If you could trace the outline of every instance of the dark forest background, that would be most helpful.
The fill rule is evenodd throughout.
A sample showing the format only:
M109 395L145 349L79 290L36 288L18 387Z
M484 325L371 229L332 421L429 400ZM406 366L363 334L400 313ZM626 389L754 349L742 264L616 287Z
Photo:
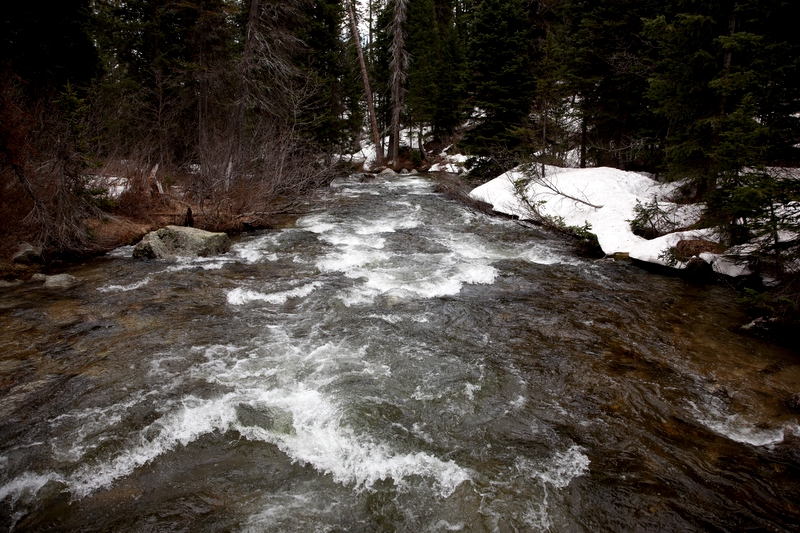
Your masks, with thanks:
M473 156L471 180L489 179L520 162L606 166L651 173L659 179L682 180L683 200L705 202L704 225L716 227L725 246L747 245L750 263L779 275L797 269L800 185L795 169L800 161L800 39L792 2L776 0L371 0L356 4L347 0L45 0L7 3L0 16L0 249L7 255L20 241L32 242L52 256L93 252L113 244L98 229L97 220L193 209L203 228L237 230L266 225L271 215L292 210L301 196L328 183L341 169L337 154L351 153L377 136L384 165L425 167L444 149ZM121 196L111 197L99 176L123 177L128 188ZM399 144L400 130L413 133L415 141Z

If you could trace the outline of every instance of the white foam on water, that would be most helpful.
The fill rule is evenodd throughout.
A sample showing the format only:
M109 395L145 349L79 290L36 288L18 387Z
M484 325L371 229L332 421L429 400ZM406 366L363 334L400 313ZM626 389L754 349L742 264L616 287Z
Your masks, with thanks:
M367 239L348 233L331 233L323 235L323 240L335 245L353 248L376 249L383 249L385 245L386 240L380 237Z
M422 222L414 218L408 218L406 219L389 219L375 222L371 222L355 225L353 231L358 235L371 235L383 233L393 233L399 230L418 228Z
M149 284L152 279L149 275L142 280L126 285L109 285L98 287L97 290L101 292L115 292L120 291L125 292L138 289Z
M572 479L588 474L590 462L588 457L582 453L581 447L574 445L563 452L556 452L552 459L543 470L539 471L538 478L560 490L568 486Z
M262 508L259 512L251 515L242 531L256 533L262 533L266 531L280 531L289 530L296 531L300 527L304 531L328 531L328 526L319 526L318 517L327 515L330 508L333 504L329 502L319 502L320 494L314 492L307 494L266 494L259 504ZM321 503L324 507L320 508Z
M407 297L432 298L458 294L465 284L492 284L495 280L499 272L486 261L463 257L455 253L433 256L422 254L412 254L402 257L390 253L365 250L355 247L346 247L340 252L335 252L317 261L317 267L324 272L342 272L351 279L364 279L363 285L353 288L340 296L347 306L372 302L376 296L389 293L397 293Z
M51 472L42 475L29 472L26 472L12 479L0 487L0 502L10 497L12 505L25 495L34 495L50 481L62 482L65 480L59 475Z
M313 282L288 290L275 293L265 293L239 288L232 289L227 294L227 302L231 305L243 305L255 301L261 301L273 304L285 304L289 299L306 297L323 284L320 282Z
M378 442L365 435L359 435L341 423L341 410L328 398L317 390L309 389L301 384L294 390L276 390L264 391L258 398L257 405L264 405L291 413L294 432L290 434L270 431L260 427L244 427L237 424L237 429L248 438L268 441L276 445L293 460L305 464L312 464L318 471L331 475L336 482L354 486L357 490L368 488L378 481L392 478L398 486L402 486L405 479L412 476L419 476L433 479L441 495L446 498L463 482L471 478L467 472L452 461L443 461L424 452L408 453L398 453L386 444Z
M122 421L126 411L141 401L144 397L144 393L138 393L128 400L102 407L98 407L75 410L65 413L51 420L50 425L58 436L51 439L50 444L54 456L57 460L75 462L80 460L91 450L95 449L103 442L111 437L102 435Z
M492 510L492 515L502 517L507 514L516 515L533 531L550 531L554 525L551 517L552 507L550 501L552 488L556 491L552 496L559 501L558 491L568 487L572 480L588 473L590 461L579 446L573 445L566 450L554 453L550 458L539 460L522 457L518 457L514 464L514 468L520 477L512 480L511 483L521 483L527 486L533 481L539 484L541 493L538 498L533 498L526 502L521 509L507 509L502 506Z
M197 257L177 256L175 264L168 266L165 270L168 272L174 272L198 268L205 270L218 270L223 268L230 263L234 262L234 258L230 257Z
M121 246L112 250L106 254L107 256L117 258L128 258L132 257L134 246L130 245L131 246Z
M466 524L462 522L452 524L446 520L442 519L434 524L434 531L464 531L466 527Z
M297 220L296 227L301 228L314 233L319 234L325 233L334 230L337 226L334 222L330 221L330 216L326 213L320 213L305 216Z
M437 493L449 496L460 483L470 478L468 472L452 461L444 461L424 452L405 453L352 428L345 421L346 408L328 391L343 376L342 367L347 368L347 375L391 375L391 368L380 362L369 362L367 355L368 346L362 345L353 350L347 343L325 343L317 346L301 347L284 328L276 326L269 329L265 343L257 352L242 350L232 352L218 347L210 351L207 364L194 366L195 377L204 378L235 389L235 394L227 396L223 400L230 408L224 412L235 412L239 405L248 405L248 412L263 413L264 417L254 416L252 420L236 418L230 426L248 439L264 441L275 445L293 461L313 466L319 472L330 475L334 481L360 490L369 488L378 481L391 478L398 487L403 487L411 476L429 479ZM265 428L263 420L272 420Z
M390 259L392 255L388 253L370 250L360 250L356 248L352 248L342 253L335 253L321 259L316 262L316 266L321 270L325 272L343 272L348 278L358 278L363 276L376 269Z
M368 315L368 318L378 319L386 322L390 324L395 324L399 323L403 321L403 317L398 315L392 315L386 314L380 315L376 314Z
M273 262L278 260L278 256L275 250L279 247L278 240L281 234L276 232L244 240L233 245L229 253L234 254L241 260L250 264L261 262L265 260Z
M236 413L231 400L233 393L217 399L207 400L190 397L182 398L182 408L164 415L139 433L139 442L109 460L83 465L73 474L65 480L74 499L80 499L102 488L108 488L118 479L128 476L137 468L149 463L154 459L180 445L185 446L202 436L217 430L225 432L236 419Z
M475 391L481 391L481 385L479 384L465 383L465 394L470 401L474 400L474 395Z
M740 414L729 414L716 398L702 409L693 402L688 402L695 413L696 420L710 430L733 441L758 447L769 447L780 443L784 441L786 434L799 434L800 430L796 424L788 424L779 428L767 429L759 428Z
M399 298L435 298L458 294L465 285L493 284L500 273L491 263L506 259L523 259L534 263L549 264L578 260L564 257L546 247L528 243L487 242L487 238L468 232L454 231L448 226L431 226L424 238L437 246L432 253L395 252L388 244L398 230L422 227L425 216L421 205L407 200L393 201L399 208L372 219L356 218L341 220L328 213L314 214L298 219L297 226L318 234L321 239L335 247L316 260L316 267L323 272L340 272L359 283L344 289L337 296L348 307L372 303L378 297L391 293ZM383 189L402 189L408 193L432 194L431 182L420 178L398 178L382 184Z
M261 250L250 248L241 248L235 251L246 263L256 263L265 260L273 262L278 260L278 256L277 253L271 252L265 252Z

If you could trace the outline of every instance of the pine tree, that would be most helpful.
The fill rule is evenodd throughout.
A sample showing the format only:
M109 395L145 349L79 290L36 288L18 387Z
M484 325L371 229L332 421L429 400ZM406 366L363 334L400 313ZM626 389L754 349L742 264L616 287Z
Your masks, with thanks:
M307 46L303 63L306 73L316 90L305 117L312 138L327 148L328 152L343 148L346 143L348 133L344 118L345 111L342 78L344 74L344 44L341 38L341 28L344 22L344 7L341 0L316 0L308 9L307 22L299 36Z
M468 30L468 53L470 64L470 82L473 106L477 107L476 126L467 133L464 143L476 154L486 155L499 151L514 151L522 146L525 136L519 132L527 127L535 90L535 81L532 74L533 60L533 25L525 4L522 0L482 0L475 8Z
M76 87L86 88L93 78L99 74L101 68L97 50L91 38L92 20L89 0L45 0L37 3L13 2L4 5L0 17L0 66L9 69L24 82L29 94L46 94L63 89L69 83Z
M464 118L466 91L467 65L462 42L458 32L456 12L453 0L436 0L436 20L439 37L438 69L436 73L437 86L435 108L433 120L433 134L435 139L449 141L458 128L462 125Z
M651 44L643 35L643 18L653 18L660 14L664 3L652 0L619 0L612 2L597 0L576 1L566 0L556 10L561 23L559 45L563 47L566 70L564 80L572 93L577 96L577 103L581 116L581 135L582 167L588 162L627 169L643 169L654 171L658 169L664 125L650 110L651 102L646 98L653 51Z
M789 5L780 1L720 1L700 5L676 3L671 14L650 20L647 24L648 34L659 47L658 61L650 80L650 96L657 112L669 120L670 128L666 153L671 175L677 178L690 178L695 185L697 196L708 200L706 220L718 227L730 245L754 241L765 256L772 256L777 265L785 255L797 256L798 243L780 243L780 231L800 227L800 219L792 206L800 197L795 181L772 167L776 165L796 165L800 160L797 149L800 103L798 96L800 42L787 20Z
M438 101L438 74L441 70L439 33L433 0L409 0L406 24L406 47L409 57L406 100L406 115L408 123L416 125L418 132L418 148L424 159L425 157L423 129L427 126L432 125L436 116L436 105Z

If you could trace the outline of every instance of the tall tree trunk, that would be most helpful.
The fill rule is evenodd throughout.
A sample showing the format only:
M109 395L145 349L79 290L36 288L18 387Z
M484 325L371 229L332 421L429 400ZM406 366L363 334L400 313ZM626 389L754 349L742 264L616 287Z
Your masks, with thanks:
M236 85L234 112L231 123L229 153L225 183L227 190L230 186L233 163L240 149L241 139L244 126L244 118L246 105L247 81L248 72L251 67L255 49L257 27L261 12L261 0L251 0L250 8L246 30L245 43L239 74Z
M586 164L588 133L587 119L584 114L581 121L581 133L580 156L580 168L586 168Z
M364 87L367 106L367 110L369 115L373 139L375 145L377 162L381 162L384 158L382 145L380 139L374 105L366 66L360 40L355 12L353 4L355 0L349 0L347 4L348 13L350 21L352 35L356 48L360 66Z
M426 151L424 147L424 128L422 123L420 121L419 128L419 133L418 144L420 155L422 160L426 160L428 159Z
M202 42L199 58L200 77L199 82L198 113L198 142L199 156L201 168L201 176L205 179L208 173L208 163L207 159L208 139L207 135L208 99L209 86L208 85L208 71L206 61L205 46L205 42Z
M400 128L400 116L403 108L405 92L404 87L408 65L408 56L404 46L404 26L406 18L406 12L407 0L396 0L392 28L392 34L393 38L391 46L392 58L390 64L390 75L392 106L391 141L389 156L396 163L399 156Z
M738 2L734 2L729 18L728 36L733 37L736 32L736 11L738 7ZM723 63L726 80L729 76L732 63L732 50L728 49L724 55ZM722 116L726 116L727 99L727 95L723 94L720 103Z

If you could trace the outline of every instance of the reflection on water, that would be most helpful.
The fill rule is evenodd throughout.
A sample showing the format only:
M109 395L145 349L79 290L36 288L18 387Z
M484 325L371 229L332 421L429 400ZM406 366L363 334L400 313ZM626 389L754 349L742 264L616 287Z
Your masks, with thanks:
M800 389L800 359L797 354L739 335L734 328L745 320L725 288L691 286L619 263L578 259L559 241L511 222L488 219L440 198L425 178L402 178L368 184L340 182L290 228L242 237L226 256L170 262L133 262L129 247L71 270L81 283L64 291L28 284L0 291L0 528L6 530L223 531L620 531L793 530L800 519L800 427L786 400Z

